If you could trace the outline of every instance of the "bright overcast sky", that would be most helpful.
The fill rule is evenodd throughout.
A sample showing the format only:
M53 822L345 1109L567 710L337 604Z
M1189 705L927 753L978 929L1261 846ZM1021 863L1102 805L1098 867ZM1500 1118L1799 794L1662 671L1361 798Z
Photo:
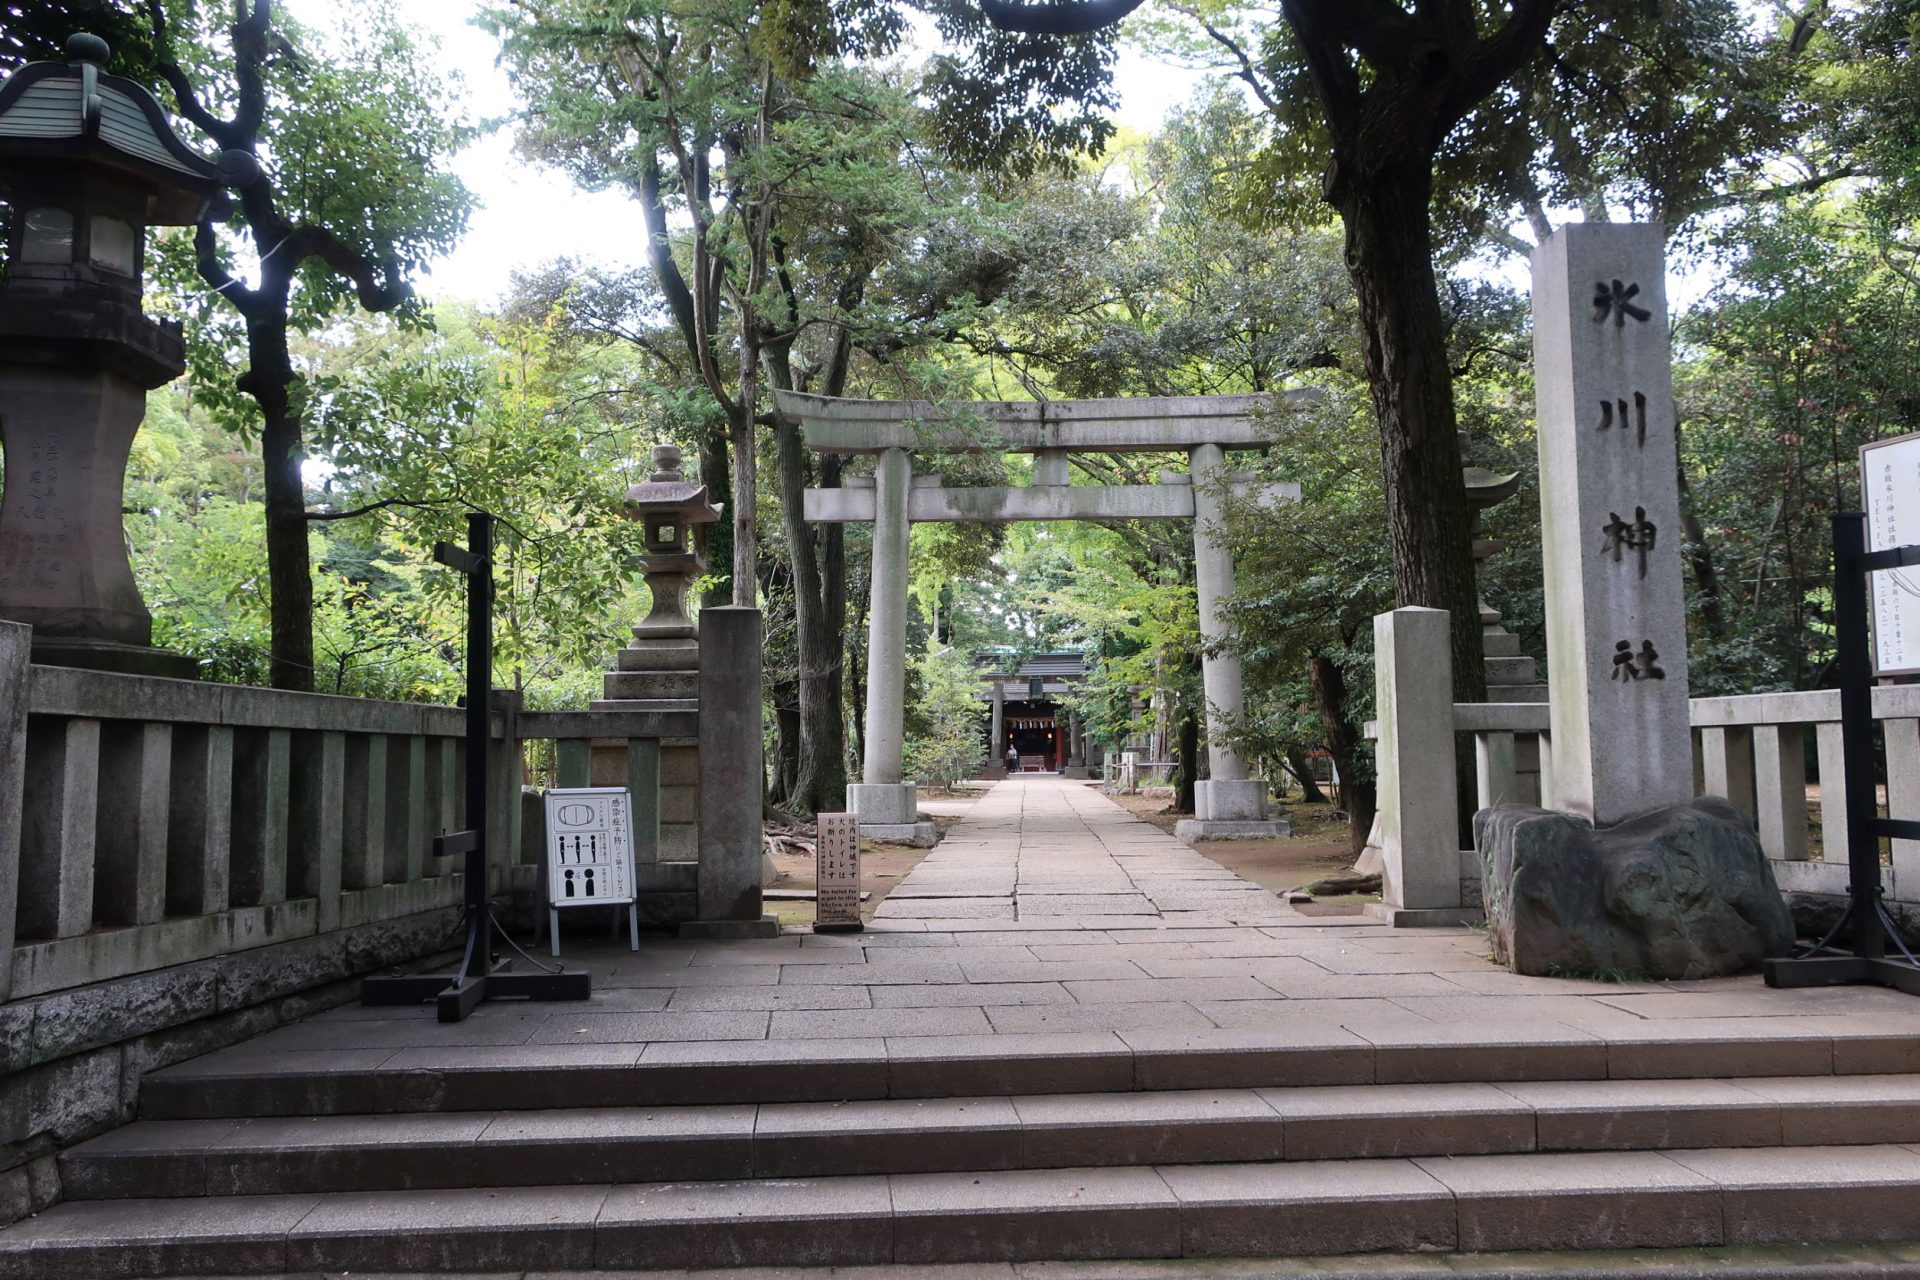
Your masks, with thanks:
M461 246L432 270L427 296L488 302L500 297L513 273L561 255L612 265L637 265L641 258L633 240L638 215L629 201L618 193L575 190L565 176L516 157L511 127L477 141L454 165L479 202ZM445 61L465 80L474 115L492 118L510 115L518 105L504 72L495 65L499 46L491 35L469 24L481 0L397 0L403 20L439 39ZM1124 54L1117 78L1122 94L1119 122L1148 131L1173 107L1191 95L1201 76L1193 70L1148 61L1130 50ZM339 0L288 0L287 6L304 25L323 31L333 25Z

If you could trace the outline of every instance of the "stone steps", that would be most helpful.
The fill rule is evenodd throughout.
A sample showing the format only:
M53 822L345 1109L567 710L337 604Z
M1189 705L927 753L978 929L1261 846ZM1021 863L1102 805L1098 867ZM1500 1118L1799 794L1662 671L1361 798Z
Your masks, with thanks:
M838 1177L946 1172L1676 1149L1920 1143L1920 1075L1668 1081L1574 1081L1157 1092L655 1108L598 1108L137 1122L71 1149L59 1160L64 1193L71 1200L322 1193L387 1190Z
M1371 1252L1620 1249L1907 1240L1920 1229L1913 1206L1920 1193L1920 1151L1897 1145L1515 1155L909 1174L824 1178L67 1202L0 1235L0 1280L72 1280L176 1274L845 1265L1101 1258L1195 1258Z
M1604 1036L1557 1024L1473 1028L1412 1021L1380 1024L1361 1035L1347 1028L1312 1023L1288 1030L1157 1030L989 1035L925 1035L847 1039L656 1042L649 1044L488 1045L291 1052L230 1050L149 1075L142 1081L140 1111L147 1120L446 1111L536 1110L561 1097L573 1108L825 1101L1425 1083L1901 1074L1920 1071L1920 1038L1877 1024L1870 1017L1809 1017L1748 1027L1744 1018L1640 1020L1607 1026Z

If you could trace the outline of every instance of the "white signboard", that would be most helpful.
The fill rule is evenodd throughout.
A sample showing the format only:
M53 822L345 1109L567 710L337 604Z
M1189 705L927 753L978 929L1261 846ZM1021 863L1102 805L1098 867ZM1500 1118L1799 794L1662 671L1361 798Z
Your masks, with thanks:
M634 889L635 877L630 792L620 787L556 788L545 792L549 915L553 955L558 955L558 912L564 907L626 904L637 950L637 913Z
M1920 432L1867 444L1860 449L1868 551L1920 544ZM1882 676L1920 674L1920 568L1876 571L1869 579L1877 673Z

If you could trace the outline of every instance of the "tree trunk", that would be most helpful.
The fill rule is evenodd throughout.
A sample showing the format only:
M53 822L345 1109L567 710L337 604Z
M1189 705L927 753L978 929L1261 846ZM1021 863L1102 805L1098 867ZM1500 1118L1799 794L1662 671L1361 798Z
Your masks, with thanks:
M312 692L315 674L312 629L313 595L303 473L305 455L301 412L292 395L294 376L288 347L284 305L277 314L248 315L249 368L239 381L240 389L255 398L263 415L262 445L270 617L270 683L274 688ZM263 293L271 286L263 280Z
M756 512L757 502L757 463L753 398L748 396L753 380L742 376L743 405L729 416L733 474L731 478L732 586L731 603L738 607L752 608L758 605Z
M1177 731L1177 786L1174 810L1181 814L1192 814L1195 810L1195 785L1198 779L1200 726L1198 716L1194 709L1183 704Z
M1304 750L1297 747L1287 748L1285 760L1287 770L1301 785L1303 803L1325 803L1328 797L1320 789L1312 774L1310 763Z
M1470 514L1466 504L1445 329L1432 262L1430 161L1388 166L1343 181L1335 199L1346 229L1347 263L1357 294L1371 394L1378 419L1398 603L1444 609L1450 613L1455 700L1484 701L1486 694L1484 652L1471 553Z
M844 613L844 555L840 557L837 611L823 577L811 530L804 517L804 495L807 480L805 447L797 426L783 419L774 429L777 478L786 540L792 569L798 660L798 711L797 770L788 806L806 813L837 809L843 801L845 784L843 725L840 709L841 617Z
M1348 846L1350 855L1357 859L1362 852L1373 822L1376 805L1376 784L1370 780L1361 781L1366 771L1361 755L1359 730L1350 717L1347 706L1348 693L1343 674L1333 660L1321 654L1309 657L1309 680L1327 744L1340 778L1342 806L1349 816Z
M707 487L709 499L721 503L725 509L719 522L698 526L706 540L700 545L710 583L701 595L701 604L727 604L732 596L731 582L733 535L729 513L734 501L731 484L732 469L728 459L729 439L725 430L710 430L702 436L699 453L700 480Z
M1701 601L1701 617L1709 636L1718 639L1725 634L1725 618L1720 581L1711 545L1694 509L1684 460L1677 462L1677 474L1681 528L1685 544L1685 551ZM1676 440L1677 452L1681 424L1676 420Z

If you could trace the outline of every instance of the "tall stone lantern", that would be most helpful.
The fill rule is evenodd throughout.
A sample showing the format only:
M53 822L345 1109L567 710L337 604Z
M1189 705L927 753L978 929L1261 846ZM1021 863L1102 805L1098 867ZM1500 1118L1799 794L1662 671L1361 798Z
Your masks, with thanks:
M681 449L660 444L651 451L652 473L625 493L625 514L642 524L646 552L642 572L651 594L651 610L632 630L632 641L617 653L616 668L603 676L604 698L592 704L594 710L679 711L699 709L700 664L697 629L686 610L687 592L705 568L696 540L696 530L719 519L720 509L710 503L707 486L686 481L681 471ZM689 863L698 857L699 753L697 740L669 740L659 744L658 855L661 861ZM602 785L620 785L627 777L621 751L596 745L593 758L594 781ZM677 923L693 913L690 881L680 888L686 892L686 917L660 917L656 923Z
M131 571L122 520L122 493L129 448L144 413L145 394L184 372L184 347L178 323L151 321L141 310L143 248L148 227L197 224L224 195L221 188L251 182L258 169L246 153L230 152L216 165L175 137L158 102L136 82L103 73L109 49L97 36L77 34L66 43L70 61L27 64L0 86L0 195L10 207L10 250L0 288L0 444L5 456L4 499L0 501L0 618L33 626L33 662L188 677L196 671L190 659L151 648L151 621Z
M604 675L606 700L686 703L690 708L697 697L698 648L696 626L686 613L686 597L692 583L704 571L704 562L694 542L697 527L717 521L721 510L709 502L707 486L686 481L680 471L682 452L676 445L656 445L651 452L653 470L647 480L632 486L625 496L626 514L642 524L646 555L643 574L652 598L650 614L633 628L634 642L619 652L617 669Z

